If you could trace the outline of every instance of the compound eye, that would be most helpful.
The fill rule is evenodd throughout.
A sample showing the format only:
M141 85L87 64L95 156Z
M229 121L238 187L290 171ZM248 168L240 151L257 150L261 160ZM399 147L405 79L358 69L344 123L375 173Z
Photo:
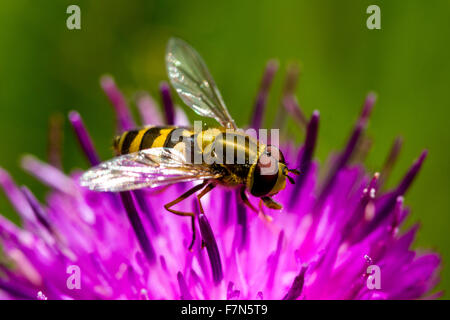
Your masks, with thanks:
M273 188L276 184L278 177L278 168L274 173L267 174L265 169L266 165L260 162L263 154L258 161L255 168L253 175L253 183L250 192L253 196L260 197L269 194ZM269 162L271 160L264 159ZM269 158L267 155L265 157Z
M279 153L278 148L274 147L268 146L264 152L260 156L255 166L253 174L253 182L250 191L252 195L259 197L269 194L272 190L276 184L278 177L278 171Z

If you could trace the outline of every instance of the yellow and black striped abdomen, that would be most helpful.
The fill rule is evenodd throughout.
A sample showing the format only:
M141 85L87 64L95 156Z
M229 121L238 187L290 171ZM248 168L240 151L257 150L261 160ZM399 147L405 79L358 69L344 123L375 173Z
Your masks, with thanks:
M153 127L149 127L128 131L119 136L114 139L114 147L116 154L121 155L136 152L144 149L162 147L179 149L180 151L184 151L184 146L189 139L189 138L193 139L194 133L190 129L171 126L155 126ZM186 139L180 139L182 135Z

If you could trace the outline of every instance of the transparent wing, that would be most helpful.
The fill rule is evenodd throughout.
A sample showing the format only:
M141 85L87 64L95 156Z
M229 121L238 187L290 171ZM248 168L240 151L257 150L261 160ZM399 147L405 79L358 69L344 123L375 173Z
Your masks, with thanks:
M96 191L110 191L115 192L131 190L147 187L156 187L181 182L185 182L199 180L214 179L220 176L211 171L210 167L200 164L192 164L187 162L184 155L180 152L174 149L164 148L150 148L134 153L119 156L90 169L81 176L81 185Z
M212 118L216 120L226 128L236 129L236 126L227 109L219 91L216 86L214 80L210 74L204 62L198 53L184 41L176 38L171 38L169 41L166 54L166 65L169 78L173 86L183 101L199 115Z

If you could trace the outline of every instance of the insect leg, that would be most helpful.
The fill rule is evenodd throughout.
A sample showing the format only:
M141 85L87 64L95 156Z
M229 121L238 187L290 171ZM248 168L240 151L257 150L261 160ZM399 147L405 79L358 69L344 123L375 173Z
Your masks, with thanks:
M271 209L280 210L282 209L282 205L272 199L271 197L266 196L261 198L265 206Z
M264 212L263 204L263 200L261 199L259 203L259 210L258 214L261 213L263 219L267 221L268 222L272 222L272 217L268 215Z
M197 195L198 200L200 209L200 211L203 215L204 213L204 212L200 199L209 192L217 185L213 183L210 183L203 189L201 193Z
M242 186L240 190L240 196L245 205L246 205L252 210L255 212L259 212L258 211L250 202L245 192L245 186Z
M189 216L191 217L191 221L193 234L191 243L188 250L192 250L193 245L195 241L196 236L195 227L195 214L192 212L184 212L172 209L171 208L171 207L184 200L190 196L194 193L203 188L208 182L209 181L206 181L190 189L181 195L181 196L174 200L164 205L165 209L174 214L182 216Z
M212 183L210 183L203 189L201 193L197 195L197 197L201 214L205 215L200 199L214 188L216 185ZM202 241L202 250L205 246L205 244L203 240Z

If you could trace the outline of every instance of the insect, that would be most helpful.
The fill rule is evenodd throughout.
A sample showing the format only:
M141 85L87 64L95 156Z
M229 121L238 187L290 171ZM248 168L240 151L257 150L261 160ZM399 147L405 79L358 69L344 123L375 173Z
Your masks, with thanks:
M282 152L274 145L266 145L239 130L230 115L210 73L199 54L181 39L171 38L168 43L166 55L166 65L169 79L183 102L194 110L199 115L215 119L221 126L214 128L208 128L195 131L191 128L171 126L151 126L125 132L114 139L114 148L117 156L90 169L81 176L81 184L96 191L122 192L147 187L165 186L180 182L201 182L164 206L168 211L177 215L191 217L193 234L189 250L195 241L195 214L191 212L184 212L173 209L175 205L197 192L200 212L204 214L200 199L218 185L235 188L239 188L241 200L253 210L257 211L247 198L247 192L260 199L260 206L264 205L273 209L279 209L283 207L271 198L285 187L287 178L293 184L295 182L287 173L300 174L297 169L288 169ZM231 161L218 161L217 153L229 155L232 151Z

